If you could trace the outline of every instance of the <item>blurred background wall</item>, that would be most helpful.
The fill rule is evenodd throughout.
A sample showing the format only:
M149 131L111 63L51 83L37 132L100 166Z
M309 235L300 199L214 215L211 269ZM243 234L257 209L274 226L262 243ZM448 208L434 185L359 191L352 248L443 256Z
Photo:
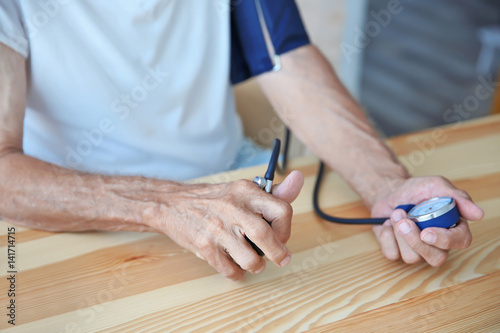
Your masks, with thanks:
M389 136L416 131L431 127L490 114L495 94L476 96L477 88L490 80L496 80L500 55L500 1L495 0L322 0L296 0L312 42L323 52L354 97L361 103L370 119L383 135ZM262 147L271 144L273 135L279 135L282 128L273 110L254 82L250 81L236 87L237 105L243 118L247 135ZM295 139L291 155L300 155L307 152Z
M381 22L378 35L374 33L370 43L364 48L359 89L359 100L384 134L390 136L419 130L458 121L471 119L489 114L494 94L485 98L481 95L476 97L476 90L490 75L496 77L497 69L496 60L484 65L482 70L478 71L478 64L483 46L481 39L481 31L500 24L500 0L434 0L402 1L398 12L387 19L377 13L386 13L391 0L368 0L366 10L365 27L368 22Z

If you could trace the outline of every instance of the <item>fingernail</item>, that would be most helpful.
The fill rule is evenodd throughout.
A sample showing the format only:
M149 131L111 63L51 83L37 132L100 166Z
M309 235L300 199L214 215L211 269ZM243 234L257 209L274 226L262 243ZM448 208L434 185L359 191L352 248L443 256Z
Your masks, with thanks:
M291 255L288 255L287 257L280 262L279 266L282 267L286 266L290 261L291 259Z
M434 244L436 241L436 236L435 234L431 232L427 232L427 233L423 235L422 240L425 242L429 244Z
M393 214L392 219L396 222L400 221L403 217L403 213L399 210L396 210Z
M407 222L403 222L398 225L398 227L399 231L403 234L405 235L411 232L411 227Z

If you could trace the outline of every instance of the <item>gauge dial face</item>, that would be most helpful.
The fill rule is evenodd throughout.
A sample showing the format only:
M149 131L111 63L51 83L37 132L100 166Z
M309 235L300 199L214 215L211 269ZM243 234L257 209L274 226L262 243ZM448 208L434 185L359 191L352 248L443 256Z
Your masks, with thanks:
M444 214L450 210L455 206L454 200L449 197L440 197L438 198L434 198L423 202L417 205L412 209L410 210L409 215L410 218L417 218L424 217L433 218L438 216Z
M452 199L447 197L440 197L442 198L437 198L433 199L423 202L418 205L417 205L411 210L411 214L414 216L419 216L429 214L437 211L441 209L447 205L452 203Z

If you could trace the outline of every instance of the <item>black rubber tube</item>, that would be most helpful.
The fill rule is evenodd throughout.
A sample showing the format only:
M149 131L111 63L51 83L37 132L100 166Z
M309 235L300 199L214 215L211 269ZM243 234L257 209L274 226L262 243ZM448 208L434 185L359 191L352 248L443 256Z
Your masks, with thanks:
M319 203L319 193L324 172L324 163L321 161L320 163L316 181L314 188L313 195L313 204L315 213L323 219L330 222L345 224L364 225L374 225L383 224L388 218L342 218L330 215L326 213L320 208ZM290 138L290 130L286 128L284 145L285 149L282 161L282 168L285 172L287 163L288 155L288 146ZM274 148L273 153L274 155ZM267 179L267 172L266 177Z
M276 169L278 164L279 154L280 154L281 142L279 139L275 139L274 141L272 153L268 167L268 168L265 174L265 179L270 180L274 180L274 177Z

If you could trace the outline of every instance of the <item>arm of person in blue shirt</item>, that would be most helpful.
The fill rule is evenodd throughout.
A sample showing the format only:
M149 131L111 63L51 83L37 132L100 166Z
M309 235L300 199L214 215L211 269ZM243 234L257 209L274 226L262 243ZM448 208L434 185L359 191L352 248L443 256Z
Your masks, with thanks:
M467 193L454 187L448 180L442 177L411 177L370 125L361 108L339 81L332 67L318 49L312 45L307 45L281 55L281 70L258 75L257 81L283 120L300 139L328 165L337 171L357 192L375 217L392 216L383 225L375 226L373 230L385 256L392 260L402 259L407 263L415 263L424 260L434 266L441 266L446 260L450 249L464 249L470 245L472 237L467 220L481 220L484 212L471 199ZM392 209L400 204L415 203L437 196L449 196L454 198L463 218L456 227L451 229L429 228L421 232L414 222L408 219L405 211Z

